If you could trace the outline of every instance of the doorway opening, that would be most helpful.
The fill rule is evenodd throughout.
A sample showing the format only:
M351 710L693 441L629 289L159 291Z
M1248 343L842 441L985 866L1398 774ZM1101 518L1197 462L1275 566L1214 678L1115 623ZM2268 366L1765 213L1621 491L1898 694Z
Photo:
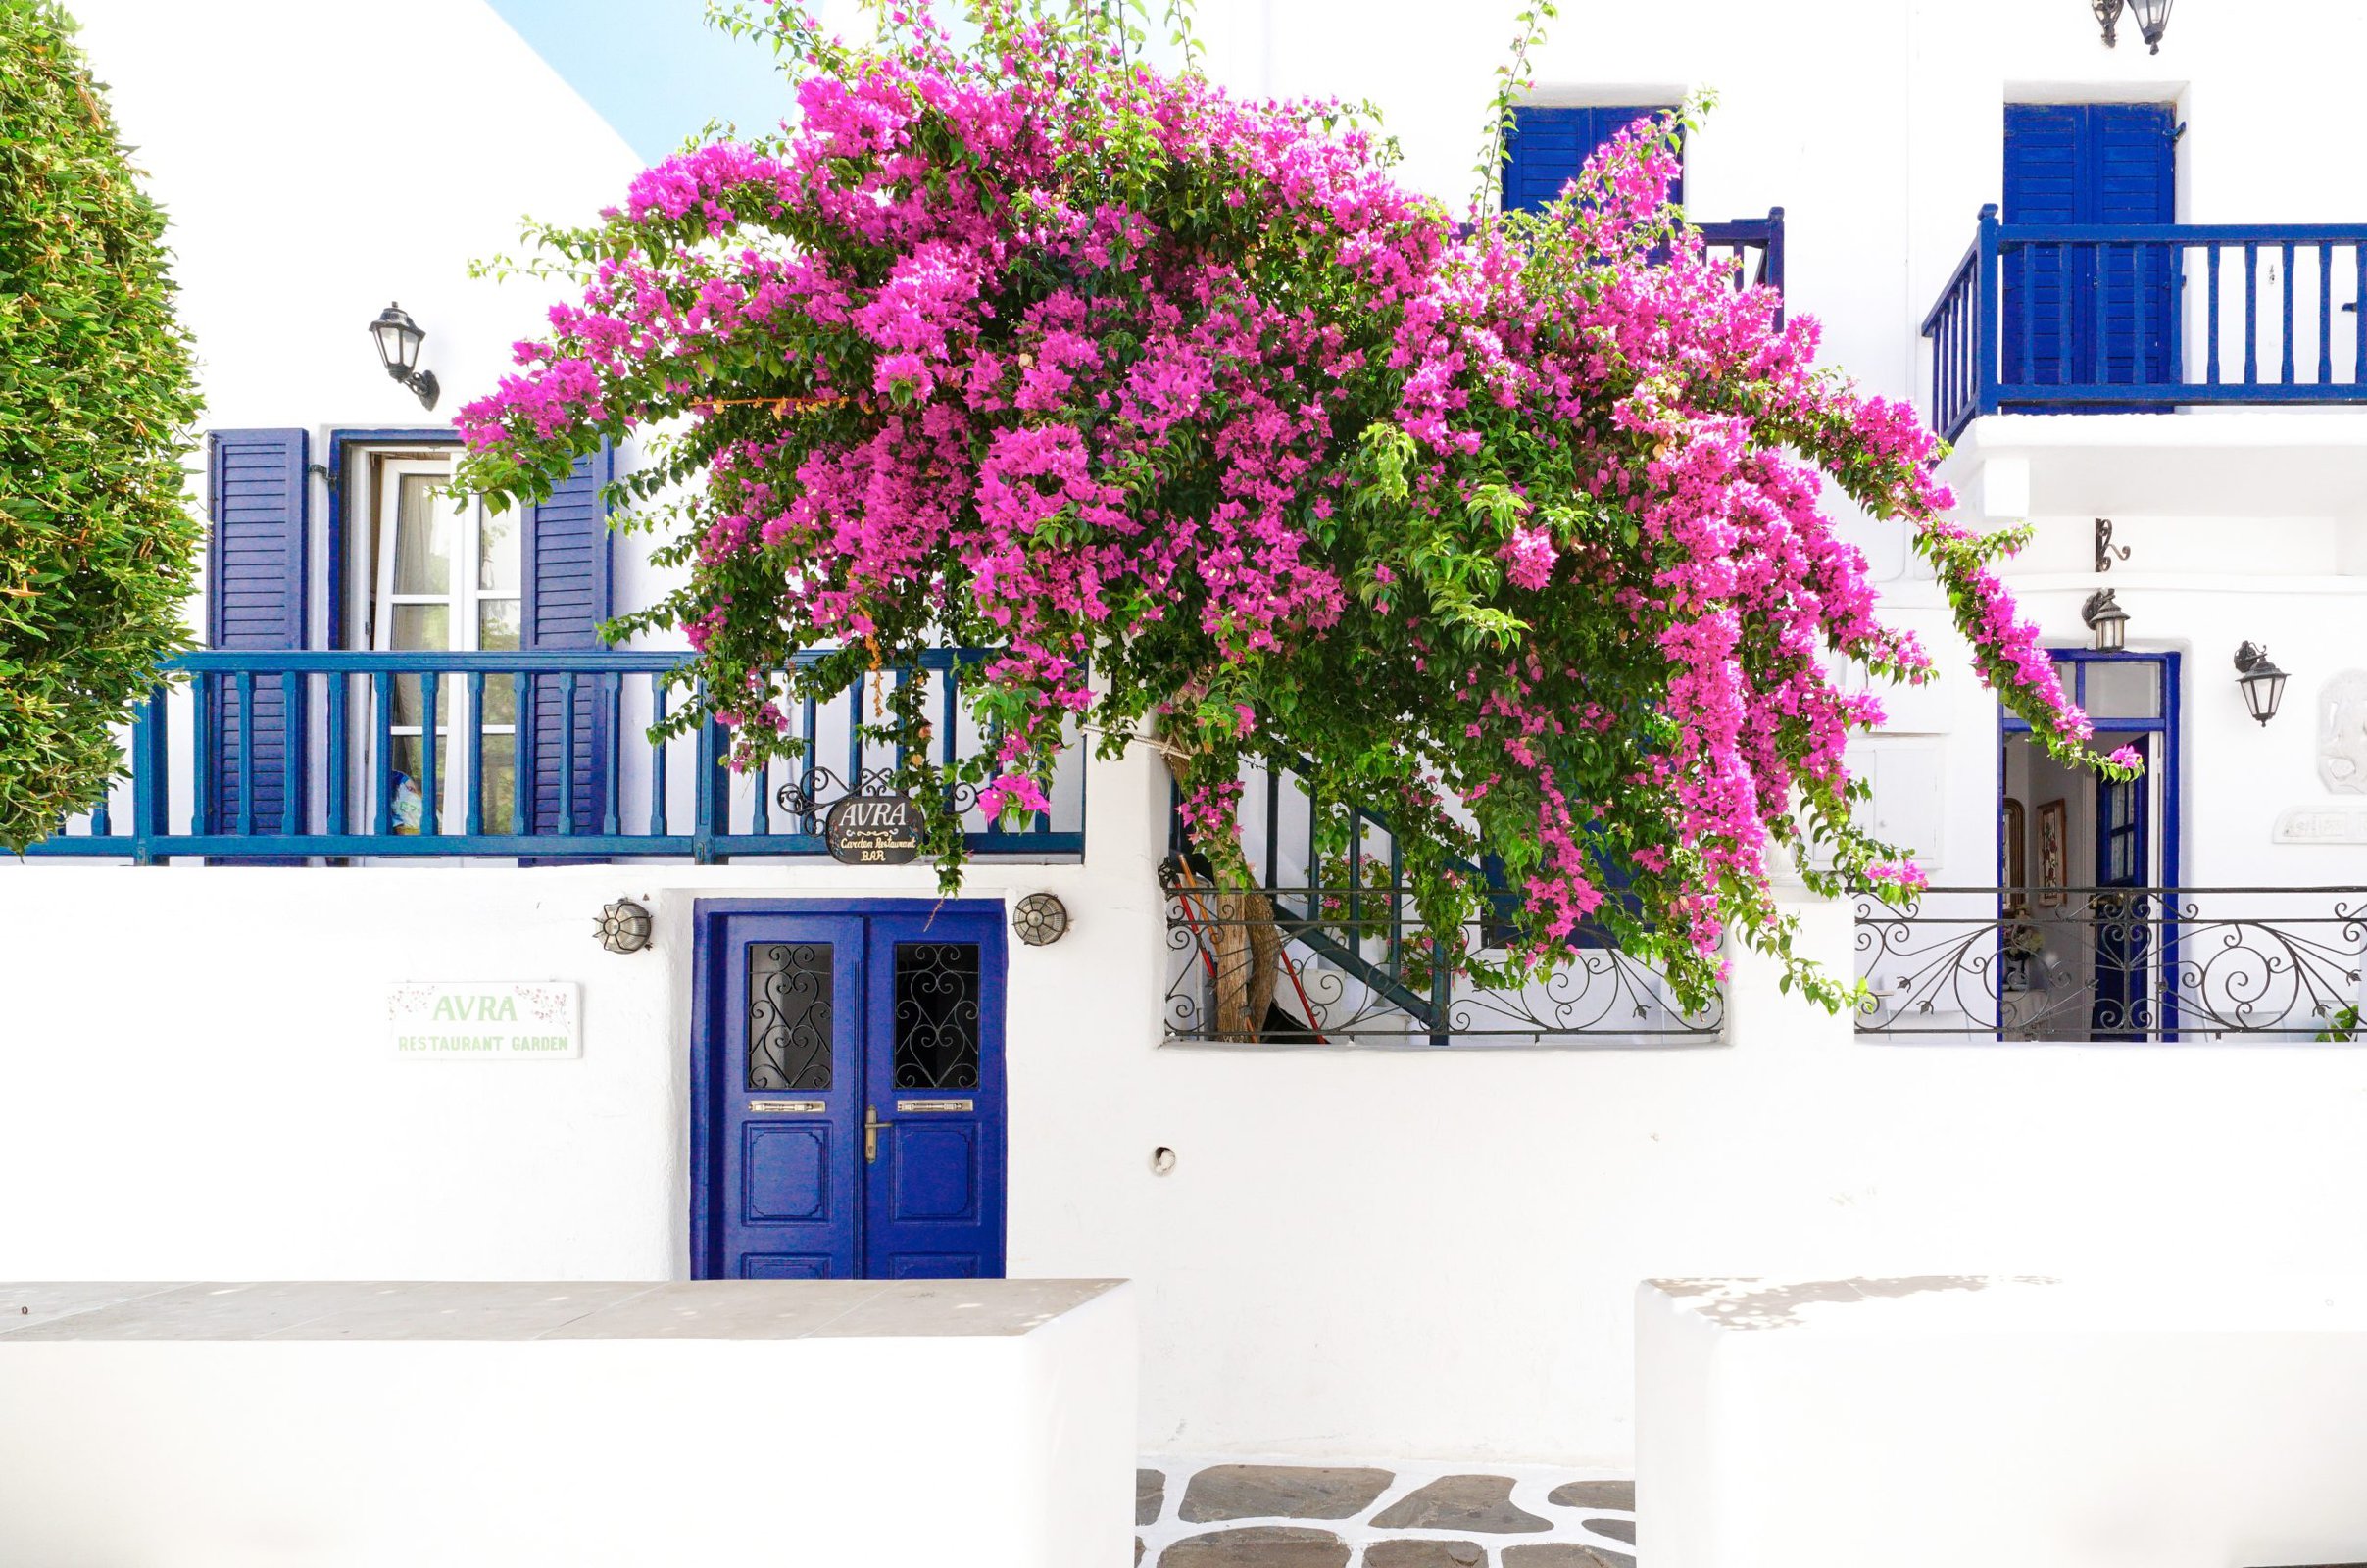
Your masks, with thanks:
M2179 655L2060 651L2053 656L2065 692L2092 716L2096 749L2134 748L2145 763L2137 780L2113 781L2054 762L2032 739L2028 725L2009 714L2003 719L2000 749L1998 993L2000 1027L2007 1039L2160 1042L2177 1038L2176 952L2181 835L2178 725Z
M1004 907L999 901L863 900L791 902L721 900L697 905L691 1073L691 1261L693 1278L1001 1278L1005 1265L1007 1133Z

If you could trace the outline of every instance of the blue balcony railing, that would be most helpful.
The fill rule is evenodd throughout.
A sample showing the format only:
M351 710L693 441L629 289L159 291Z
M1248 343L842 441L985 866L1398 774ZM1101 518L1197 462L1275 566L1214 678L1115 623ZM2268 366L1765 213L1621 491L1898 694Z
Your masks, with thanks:
M811 750L754 774L725 765L725 732L715 723L653 743L647 731L666 714L680 653L587 651L488 653L204 652L174 658L125 738L127 776L98 809L71 820L29 852L34 856L118 858L150 864L177 856L270 864L327 858L475 857L530 859L685 858L704 863L750 856L825 856L824 817L837 799L882 788L897 760L894 744L863 732L885 721L885 684L913 678L911 670L883 670L790 716ZM1045 811L1017 830L984 819L967 785L956 794L971 854L1034 859L1073 858L1083 853L1081 753L1064 754ZM991 749L960 702L963 672L992 654L948 648L921 657L936 711L930 743L945 763Z
M1733 268L1738 287L1765 286L1773 289L1777 296L1775 322L1780 329L1784 321L1785 255L1785 208L1775 207L1764 218L1706 222L1696 224L1712 258L1725 254Z
M1921 325L1931 345L1930 420L1951 442L1979 416L2001 412L2121 412L2208 406L2367 403L2367 224L2128 225L2004 224L1994 205L1983 209L1976 240Z

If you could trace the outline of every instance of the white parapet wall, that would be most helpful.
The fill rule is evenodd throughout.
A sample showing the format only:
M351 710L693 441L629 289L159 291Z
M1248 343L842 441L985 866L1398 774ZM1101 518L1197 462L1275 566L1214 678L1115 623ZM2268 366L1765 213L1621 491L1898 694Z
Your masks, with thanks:
M2202 1266L2143 1285L1964 1275L1852 1279L1658 1281L1641 1287L1638 1305L1638 1512L1653 1568L1987 1568L2003 1559L2028 1568L2235 1568L2367 1562L2367 1283L2281 1281Z
M1099 1568L1128 1560L1133 1503L1135 1320L1129 1288L1113 1281L0 1286L0 1563L136 1563L155 1568L357 1568L755 1562Z

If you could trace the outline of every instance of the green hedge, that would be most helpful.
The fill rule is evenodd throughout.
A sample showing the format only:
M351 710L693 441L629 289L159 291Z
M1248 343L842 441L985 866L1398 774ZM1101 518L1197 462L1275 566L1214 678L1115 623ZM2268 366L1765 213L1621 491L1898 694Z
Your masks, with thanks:
M0 0L0 842L17 850L54 830L63 815L94 806L122 767L112 731L154 685L159 659L190 644L183 611L192 591L202 528L186 499L182 464L198 410L188 339L175 320L161 210L143 193L66 14L44 0Z

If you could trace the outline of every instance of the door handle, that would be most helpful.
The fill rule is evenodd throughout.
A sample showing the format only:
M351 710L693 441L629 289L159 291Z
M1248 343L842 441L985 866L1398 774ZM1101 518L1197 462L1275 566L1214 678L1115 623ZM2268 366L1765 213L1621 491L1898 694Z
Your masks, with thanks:
M892 1124L877 1117L875 1105L866 1104L866 1116L864 1126L864 1147L866 1163L876 1163L879 1134L881 1128Z

